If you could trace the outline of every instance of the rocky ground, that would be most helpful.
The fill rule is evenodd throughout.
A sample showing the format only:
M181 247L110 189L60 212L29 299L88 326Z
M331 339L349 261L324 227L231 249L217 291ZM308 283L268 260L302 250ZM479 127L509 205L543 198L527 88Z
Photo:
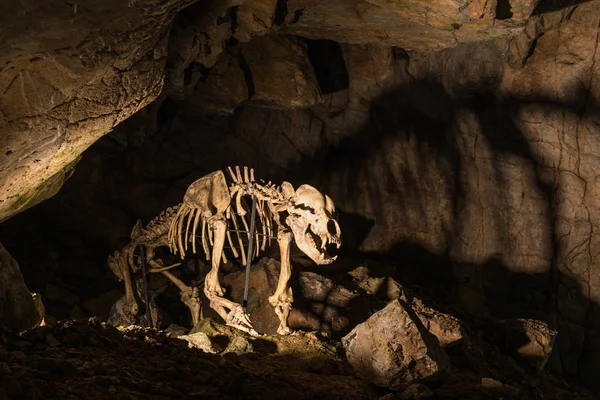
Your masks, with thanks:
M172 331L158 331L133 326L118 329L100 321L96 318L55 322L49 317L48 325L20 333L6 331L0 332L0 399L239 399L447 399L594 399L592 395L568 385L546 374L531 374L482 339L447 350L453 369L444 379L411 386L396 392L374 386L357 377L346 360L344 347L340 343L320 334L300 332L284 337L273 335L253 338L205 318L186 338L175 338L178 334ZM209 339L214 354L207 353L191 345L194 334Z

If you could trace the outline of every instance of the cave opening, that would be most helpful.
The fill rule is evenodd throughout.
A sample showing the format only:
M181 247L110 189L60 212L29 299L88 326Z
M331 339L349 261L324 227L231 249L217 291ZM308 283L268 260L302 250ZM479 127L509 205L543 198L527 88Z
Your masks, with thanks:
M313 40L304 38L304 41L307 45L307 53L315 72L317 81L323 94L328 94L347 89L349 84L349 78L340 44L334 41L328 40Z
M511 7L510 0L498 0L496 6L496 19L500 20L504 20L512 18L513 14L511 10Z
M391 1L378 8L366 1L351 12L339 2L325 1L318 5L286 1L264 2L159 2L119 9L125 23L104 24L104 14L70 6L52 17L70 21L71 31L32 40L20 24L7 39L46 51L54 56L25 58L13 49L0 56L5 73L0 75L1 188L0 259L0 397L36 398L41 390L63 398L98 391L100 399L115 393L134 398L204 396L278 398L285 397L357 398L525 398L573 396L584 399L596 396L599 316L595 226L600 215L594 187L600 93L595 82L600 0L542 8L497 1L493 28L472 7L455 17L436 4L428 7L429 19L462 28L451 32L404 16L414 14ZM259 194L253 243L259 251L250 268L248 290L242 250L248 251L252 194ZM558 36L577 55L567 59L555 42ZM34 22L48 11L42 7L22 15ZM84 20L102 21L105 30L88 31ZM217 253L219 274L211 273ZM212 252L222 239L223 253ZM402 347L406 363L396 356ZM223 383L236 374L235 384ZM13 77L11 67L23 69Z

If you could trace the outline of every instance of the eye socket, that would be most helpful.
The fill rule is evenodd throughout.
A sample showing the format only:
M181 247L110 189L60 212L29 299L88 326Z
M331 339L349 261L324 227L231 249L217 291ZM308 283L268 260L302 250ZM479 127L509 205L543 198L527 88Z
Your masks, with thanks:
M333 219L330 219L327 223L327 227L329 234L333 235L337 235L338 232L337 231L336 225Z

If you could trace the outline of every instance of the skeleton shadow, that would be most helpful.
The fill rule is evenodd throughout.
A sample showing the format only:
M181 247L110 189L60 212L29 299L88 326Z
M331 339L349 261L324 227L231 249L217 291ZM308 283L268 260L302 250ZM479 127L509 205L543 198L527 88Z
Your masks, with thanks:
M375 214L374 222L381 225L389 216L384 212L391 207L413 215L414 220L406 219L396 222L418 230L421 220L427 221L432 198L423 194L417 178L403 164L375 158L394 140L405 137L416 155L417 170L423 173L433 168L445 167L440 173L444 181L448 182L452 216L442 232L448 244L444 250L432 251L418 242L399 241L385 254L366 253L365 256L390 260L397 264L397 272L404 281L432 288L451 304L465 308L472 314L500 318L535 318L543 320L559 330L557 350L552 365L560 372L593 386L597 380L596 365L590 352L598 342L598 324L593 322L600 313L600 305L582 292L582 283L567 275L565 265L558 266L557 199L556 178L515 122L524 110L534 107L543 112L555 115L574 114L580 118L600 116L599 101L582 85L573 85L563 101L541 95L529 97L528 101L500 97L496 92L495 81L488 86L460 88L451 94L436 77L411 81L381 96L372 103L368 123L323 152L323 160L306 159L296 170L304 177L312 174L316 187L330 193L326 183L335 181L340 188L334 198L354 199L361 197L369 201ZM512 158L518 158L531 179L530 183L544 207L539 211L548 236L541 238L549 262L545 271L536 274L518 271L506 264L502 254L493 254L481 263L467 262L451 252L452 244L458 240L456 233L471 228L463 212L467 204L476 200L467 189L468 182L463 173L466 168L464 156L460 150L463 145L456 129L460 113L466 111L474 117L480 129L478 140L483 141L491 154L490 163L495 181L508 192L511 178L503 167ZM369 176L384 183L374 188L353 184L353 179L369 173L369 167L377 162L378 169ZM499 249L512 249L514 240L507 230L497 234ZM505 227L506 223L498 213L493 213L494 227ZM352 230L353 226L349 224L341 230ZM587 310L586 315L581 315L581 307ZM385 203L393 198L393 204Z

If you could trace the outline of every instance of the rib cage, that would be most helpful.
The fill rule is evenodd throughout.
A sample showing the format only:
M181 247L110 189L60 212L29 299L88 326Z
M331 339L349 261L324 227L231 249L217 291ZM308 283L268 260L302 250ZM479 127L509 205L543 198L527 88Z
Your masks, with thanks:
M143 228L138 236L131 239L133 239L129 246L132 249L136 249L138 245L143 244L147 246L155 247L168 244L166 240L171 222L175 217L182 204L178 204L163 211ZM128 263L135 272L136 268L134 262L134 251L130 250L127 255Z
M240 258L244 265L247 261L247 257L254 258L270 244L275 233L275 226L276 220L272 206L286 202L279 187L270 183L259 182L255 180L253 170L244 166L243 173L237 166L235 172L228 167L227 191L229 191L230 201L223 214L228 226L225 242L225 246L229 248L234 258ZM209 220L215 216L208 210L196 209L182 203L175 217L171 220L168 235L168 241L171 251L184 257L190 248L193 254L197 253L197 247L201 245L207 260L210 260L213 246L213 233L210 227ZM251 206L245 201L244 196L256 195L257 199L253 255L246 255L247 244L250 228ZM223 262L227 262L227 257L223 251Z

